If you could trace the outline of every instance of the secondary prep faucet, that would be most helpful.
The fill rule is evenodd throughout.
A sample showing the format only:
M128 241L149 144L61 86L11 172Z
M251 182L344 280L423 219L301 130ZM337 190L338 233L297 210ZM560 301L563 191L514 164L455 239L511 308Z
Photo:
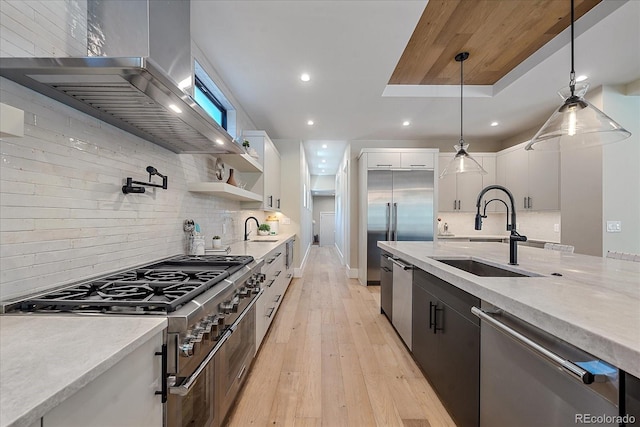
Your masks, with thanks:
M510 256L509 265L518 265L517 258L517 241L527 241L527 237L519 234L516 230L516 214L514 198L511 192L505 187L498 185L490 185L481 190L478 196L476 205L477 209L475 220L475 230L481 230L482 224L482 218L486 218L486 209L489 203L496 201L502 202L507 208L507 230L510 230L509 246L510 250ZM484 210L482 216L480 213L481 202L484 195L489 191L494 190L500 190L506 193L510 201L511 209L511 225L509 225L509 208L503 200L499 199L492 199L485 203Z
M258 229L260 225L258 219L252 215L245 220L244 229L244 239L245 241L249 240L248 237L251 231L247 232L247 229L248 221L252 219L255 220L256 223L258 227Z

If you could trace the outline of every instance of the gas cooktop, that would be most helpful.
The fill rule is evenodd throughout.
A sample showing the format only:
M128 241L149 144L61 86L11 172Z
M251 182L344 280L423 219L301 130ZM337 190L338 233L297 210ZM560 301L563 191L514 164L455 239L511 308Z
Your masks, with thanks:
M253 256L244 256L205 255L203 256L178 256L147 265L56 290L22 301L19 306L20 311L79 312L142 313L167 313L175 310L198 295L211 288L253 261Z

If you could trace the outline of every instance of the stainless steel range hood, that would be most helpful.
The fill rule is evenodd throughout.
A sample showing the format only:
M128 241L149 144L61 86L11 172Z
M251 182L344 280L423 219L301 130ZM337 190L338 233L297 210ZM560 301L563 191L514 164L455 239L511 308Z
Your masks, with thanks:
M178 153L243 153L242 149L223 128L216 123L193 99L187 91L183 91L178 85L187 75L187 81L192 81L193 66L190 50L189 1L129 0L88 0L88 52L96 56L56 58L0 58L0 75L133 134Z

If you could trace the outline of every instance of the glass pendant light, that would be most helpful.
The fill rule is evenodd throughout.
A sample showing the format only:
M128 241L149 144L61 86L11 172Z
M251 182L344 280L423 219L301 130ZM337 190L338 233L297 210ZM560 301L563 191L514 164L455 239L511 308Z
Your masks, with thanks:
M574 0L571 0L571 67L569 88L558 92L564 101L563 105L556 110L524 149L529 150L568 150L600 145L619 141L627 138L632 134L604 113L583 98L589 88L588 84L576 85L574 62Z
M461 79L460 100L461 109L460 118L460 138L459 145L455 145L454 147L457 151L453 159L449 162L440 175L440 179L447 175L456 174L471 173L488 174L482 167L467 151L469 144L466 144L463 138L463 63L469 56L469 52L461 52L455 56L455 60L460 63L460 81Z

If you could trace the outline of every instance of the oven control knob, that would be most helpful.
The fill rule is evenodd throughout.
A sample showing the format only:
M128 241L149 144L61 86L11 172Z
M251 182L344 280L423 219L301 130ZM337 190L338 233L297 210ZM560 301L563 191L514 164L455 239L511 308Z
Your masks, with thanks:
M191 336L187 336L179 348L180 356L185 357L189 357L193 356L194 352L194 344L193 337Z
M258 273L257 275L259 282L264 282L266 279L266 275L262 273Z
M233 305L232 301L227 301L222 303L221 302L220 308L224 314L228 314L232 312L233 310Z
M248 296L250 292L249 288L245 287L242 287L239 292L239 294L240 298L244 298Z

